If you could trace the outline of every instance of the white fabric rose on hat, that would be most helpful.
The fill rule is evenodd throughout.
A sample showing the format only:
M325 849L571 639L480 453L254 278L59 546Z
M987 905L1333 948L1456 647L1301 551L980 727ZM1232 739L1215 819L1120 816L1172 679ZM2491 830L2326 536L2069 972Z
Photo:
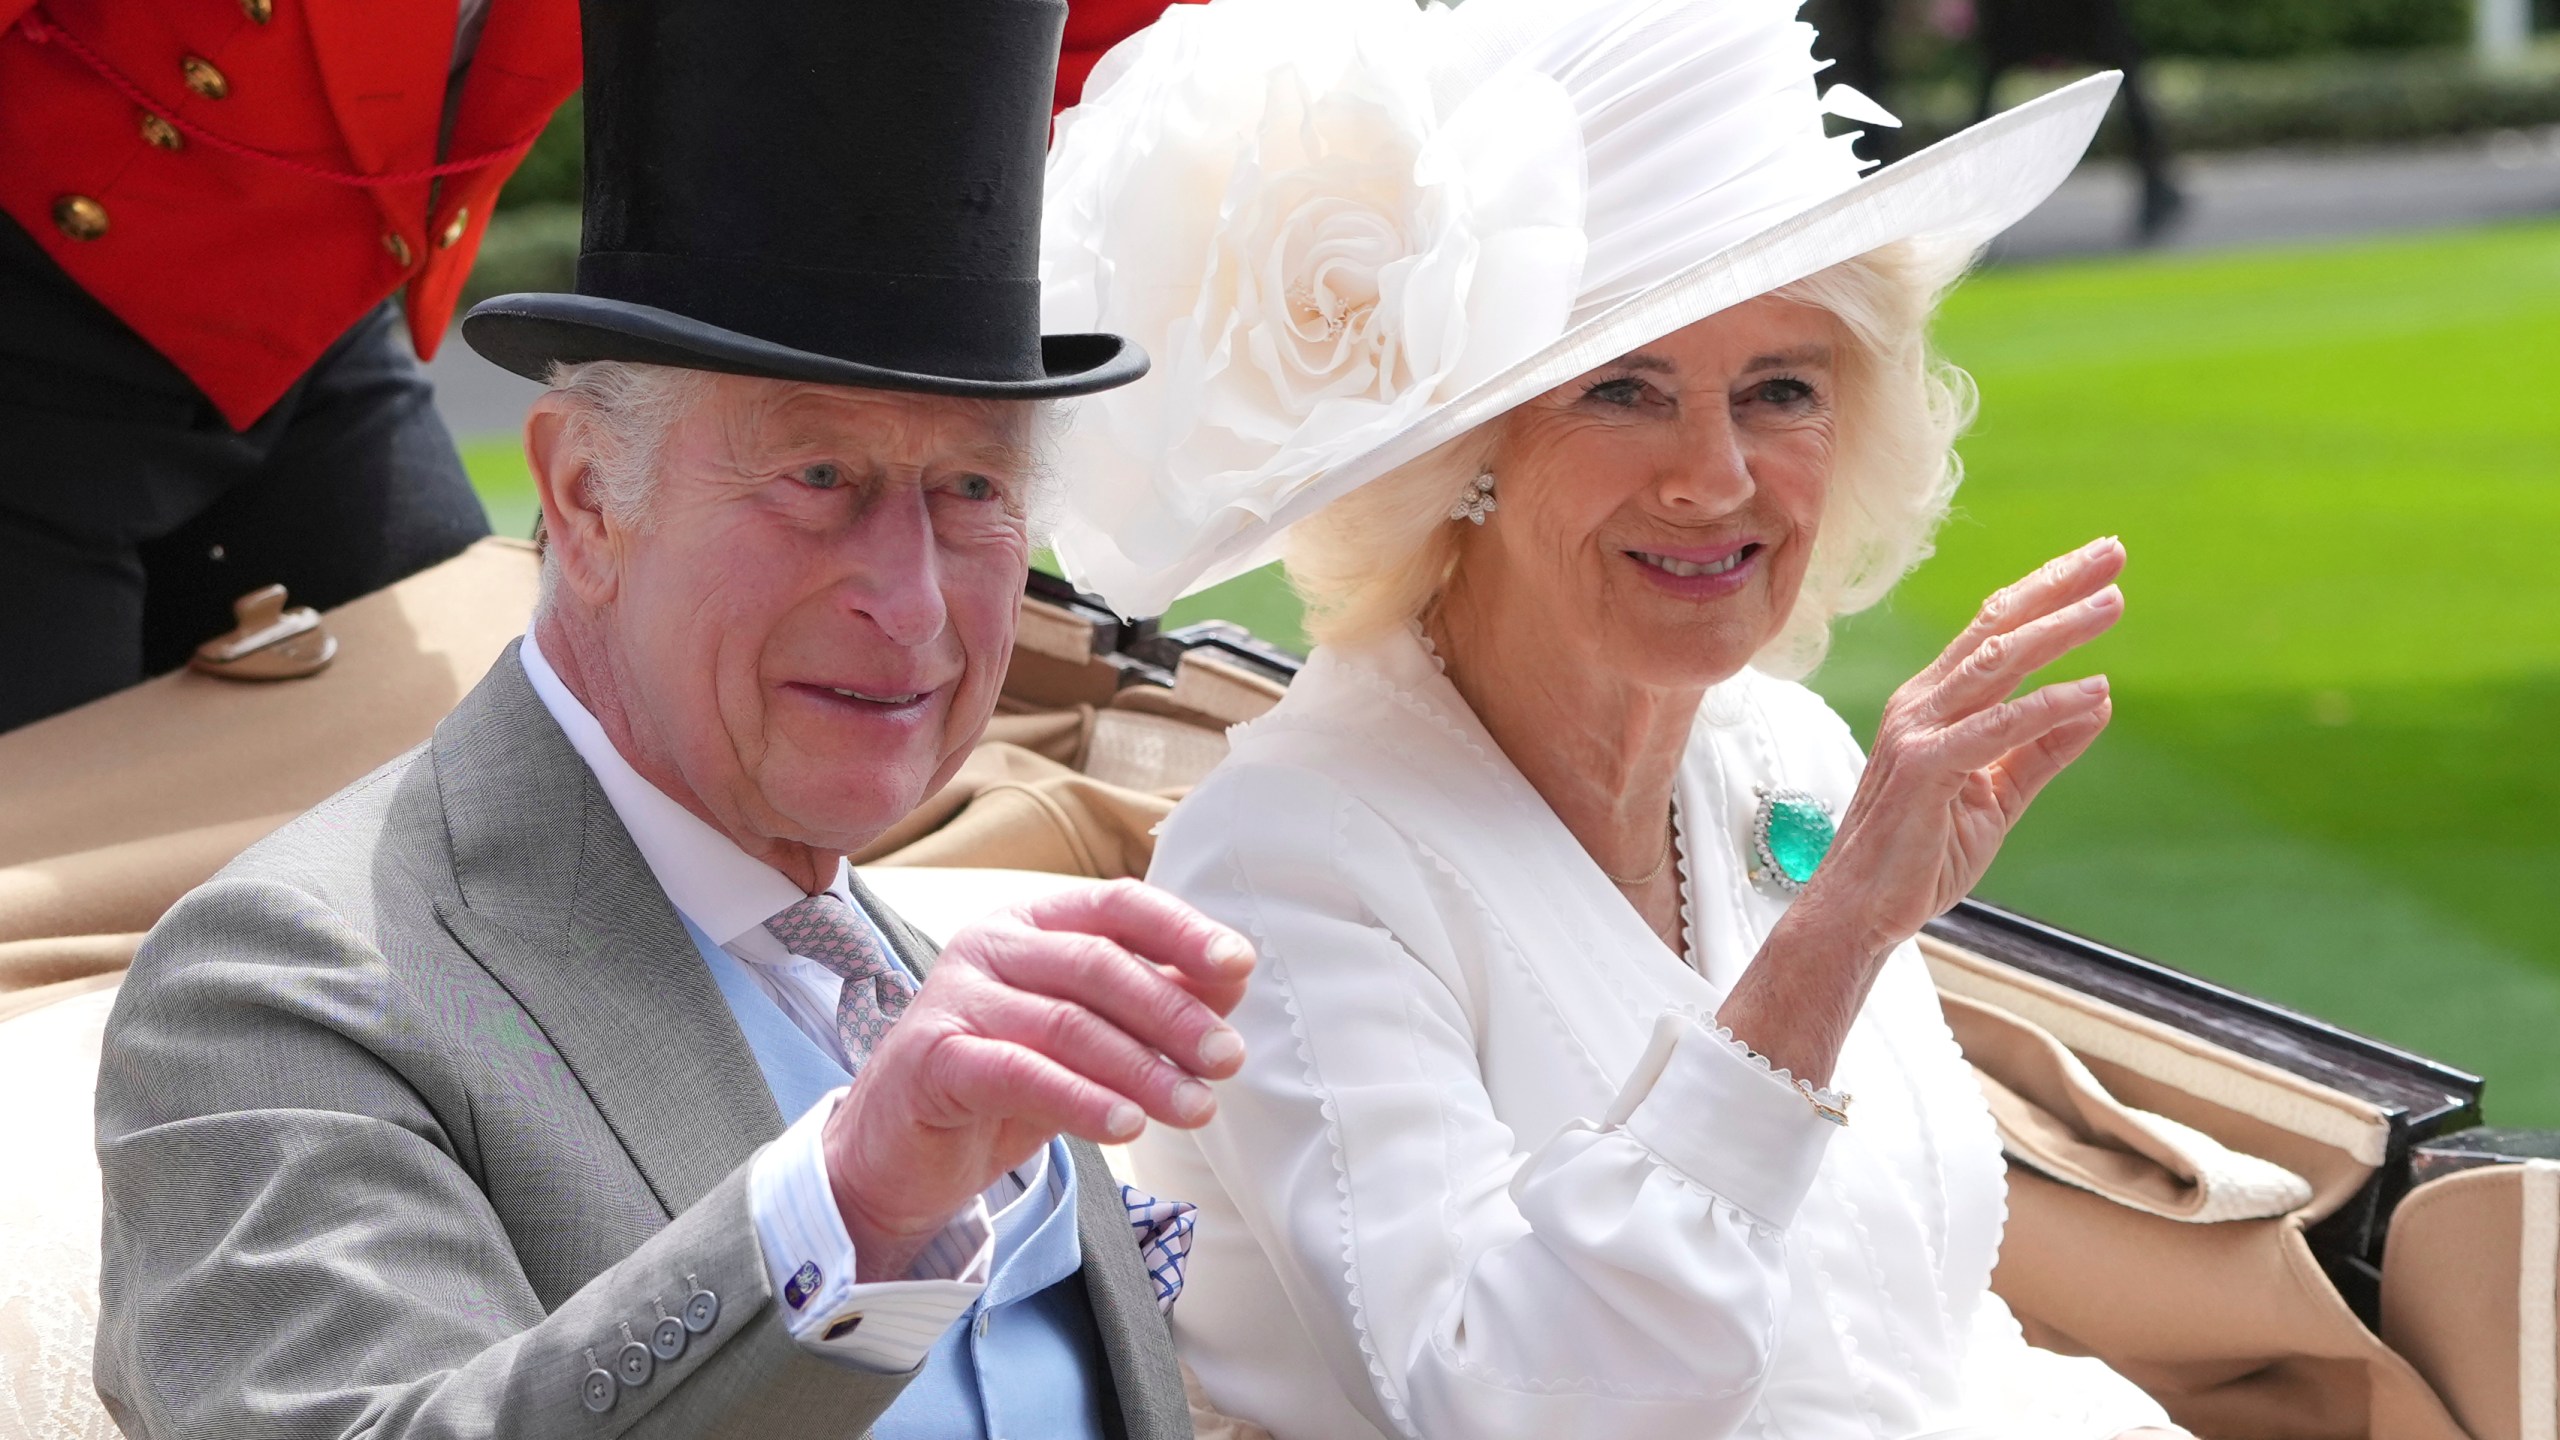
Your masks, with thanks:
M1045 329L1115 331L1138 341L1155 362L1144 381L1082 401L1061 458L1072 483L1051 543L1070 578L1132 614L1157 614L1178 596L1269 560L1259 549L1212 568L1197 557L1269 514L1331 465L1393 436L1423 411L1528 355L1563 332L1585 259L1583 149L1574 107L1559 84L1525 65L1505 67L1456 96L1434 94L1434 53L1450 39L1451 14L1400 0L1217 0L1174 9L1103 59L1088 82L1084 103L1061 116L1049 161L1042 260Z

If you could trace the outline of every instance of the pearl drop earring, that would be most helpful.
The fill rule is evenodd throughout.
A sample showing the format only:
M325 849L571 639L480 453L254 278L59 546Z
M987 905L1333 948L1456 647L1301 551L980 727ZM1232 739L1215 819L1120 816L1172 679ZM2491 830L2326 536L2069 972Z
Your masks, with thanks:
M1480 526L1499 507L1494 495L1496 480L1490 470L1479 474L1447 513L1451 521L1467 521Z

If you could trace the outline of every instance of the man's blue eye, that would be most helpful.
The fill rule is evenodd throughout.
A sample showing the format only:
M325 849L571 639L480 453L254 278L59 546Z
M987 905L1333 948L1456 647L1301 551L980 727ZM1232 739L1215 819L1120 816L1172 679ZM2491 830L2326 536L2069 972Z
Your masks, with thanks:
M831 462L820 462L803 468L799 473L800 481L811 488L823 490L838 488L843 484L843 473L839 466Z
M988 476L971 474L961 478L959 489L964 498L972 500L987 500L995 498L998 492L994 483Z

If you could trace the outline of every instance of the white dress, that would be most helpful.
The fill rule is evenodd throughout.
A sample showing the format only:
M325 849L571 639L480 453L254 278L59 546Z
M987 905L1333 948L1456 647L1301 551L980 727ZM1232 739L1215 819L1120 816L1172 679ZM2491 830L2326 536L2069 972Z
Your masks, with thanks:
M1714 1028L1713 1013L1786 904L1750 883L1743 860L1758 785L1801 787L1844 809L1863 759L1845 725L1809 690L1747 673L1708 696L1677 776L1690 959L1668 951L1482 730L1414 632L1351 651L1319 650L1278 708L1233 733L1233 753L1165 823L1151 878L1254 938L1262 963L1235 1018L1250 1056L1203 1132L1151 1128L1137 1157L1151 1189L1201 1204L1186 1288L1172 1316L1179 1347L1217 1405L1288 1440L1417 1436L1431 1440L1986 1436L2095 1440L2167 1420L2158 1406L2100 1363L2031 1349L1988 1284L2006 1211L1999 1141L1914 946L1890 957L1847 1042L1832 1084L1856 1097L1845 1129L1821 1120L1800 1092Z

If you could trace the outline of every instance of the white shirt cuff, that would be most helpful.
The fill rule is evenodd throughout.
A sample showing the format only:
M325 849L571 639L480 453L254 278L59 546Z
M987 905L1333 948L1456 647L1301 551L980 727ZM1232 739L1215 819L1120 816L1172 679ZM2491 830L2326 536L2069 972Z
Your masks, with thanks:
M1659 1017L1652 1043L1615 1101L1605 1123L1618 1127L1680 1173L1766 1224L1786 1229L1804 1200L1836 1125L1822 1118L1804 1089L1707 1019L1673 1009Z
M775 1297L789 1332L805 1351L836 1363L886 1373L901 1373L916 1366L984 1290L991 1264L994 1233L983 1197L975 1198L926 1247L905 1280L855 1284L855 1250L834 1200L821 1142L822 1128L846 1090L840 1087L816 1104L751 1162L750 1204Z

